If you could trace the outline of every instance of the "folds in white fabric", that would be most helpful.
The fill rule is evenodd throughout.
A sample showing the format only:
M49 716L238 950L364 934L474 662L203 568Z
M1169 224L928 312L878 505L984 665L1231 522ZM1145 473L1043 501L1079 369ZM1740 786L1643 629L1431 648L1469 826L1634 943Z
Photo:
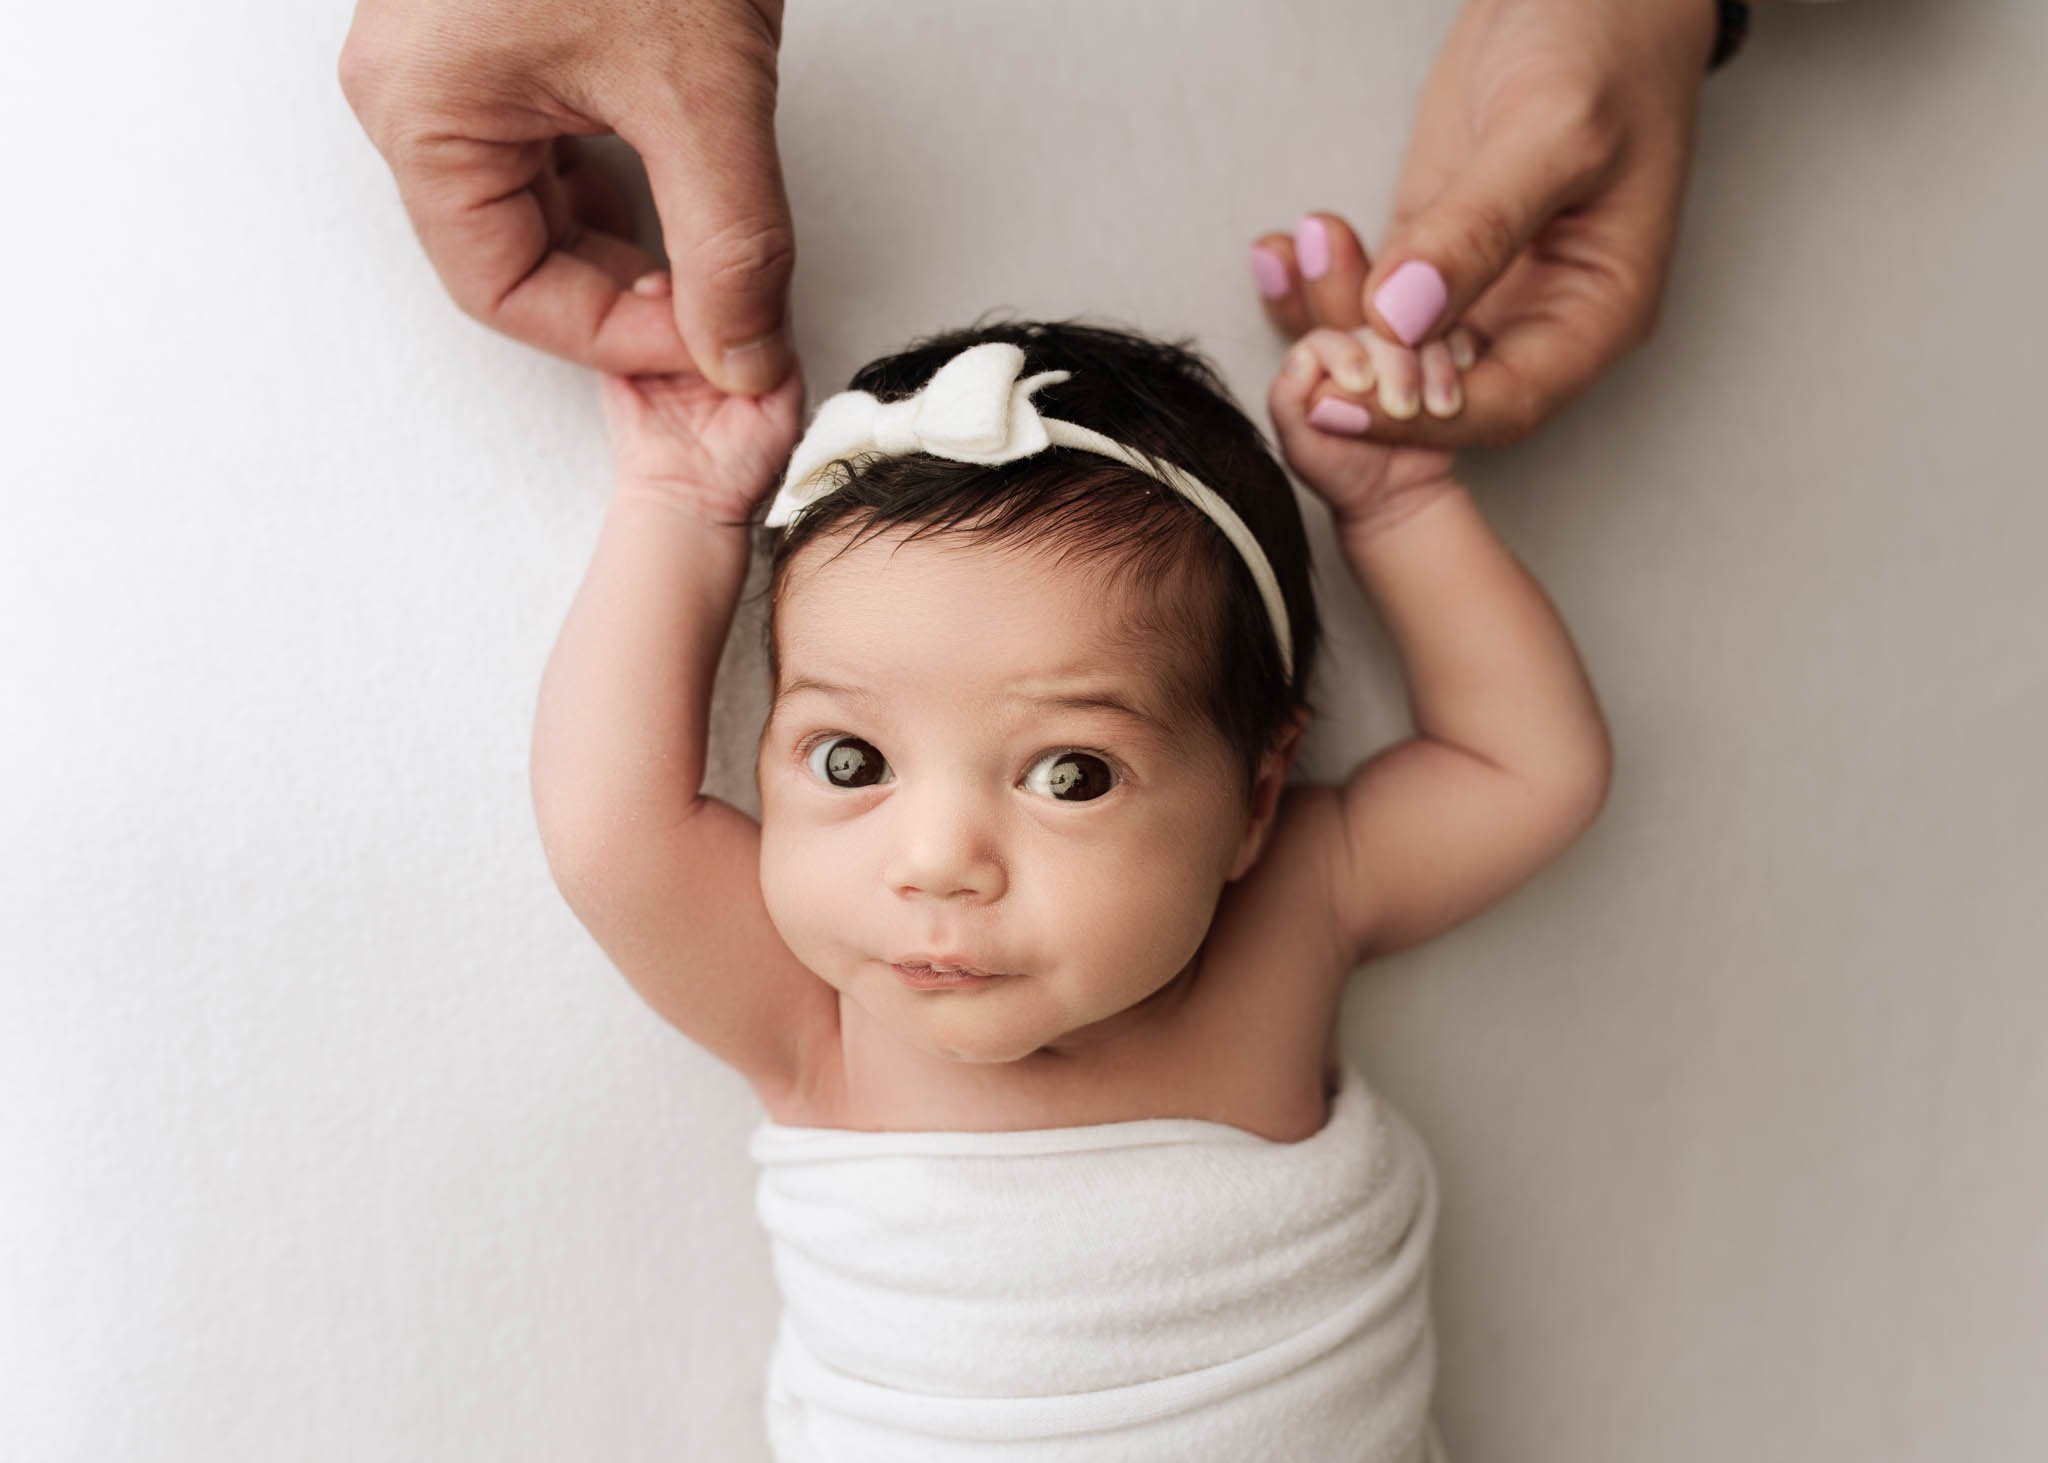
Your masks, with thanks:
M785 1310L768 1377L767 1413L778 1460L847 1463L1026 1457L1065 1460L1309 1458L1376 1463L1418 1463L1430 1453L1428 1408L1436 1364L1427 1290L1438 1195L1429 1156L1410 1126L1346 1065L1324 1129L1300 1143L1279 1144L1210 1120L1157 1119L1007 1133L869 1133L760 1124L750 1148L762 1168L756 1208L769 1234Z

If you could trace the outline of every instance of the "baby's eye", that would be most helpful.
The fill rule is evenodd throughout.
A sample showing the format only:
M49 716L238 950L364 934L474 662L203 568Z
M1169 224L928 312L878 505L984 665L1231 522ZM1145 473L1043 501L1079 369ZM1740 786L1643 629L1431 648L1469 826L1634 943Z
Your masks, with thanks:
M836 736L822 740L810 749L805 762L812 772L828 785L839 788L859 788L874 785L882 781L887 764L876 749L867 741L851 736Z
M1077 802L1098 799L1116 785L1116 775L1106 761L1090 753L1074 750L1065 750L1048 754L1037 761L1027 773L1026 786L1060 801Z

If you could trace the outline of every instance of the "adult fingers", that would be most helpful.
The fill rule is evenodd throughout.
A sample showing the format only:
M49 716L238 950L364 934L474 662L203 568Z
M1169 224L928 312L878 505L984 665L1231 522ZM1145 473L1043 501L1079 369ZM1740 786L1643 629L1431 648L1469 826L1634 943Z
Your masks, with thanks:
M566 137L554 141L552 169L544 169L534 186L553 247L598 267L619 287L629 286L655 266L654 258L632 241L633 220L620 188L597 167L584 164L572 146L574 139Z
M1269 322L1279 333L1292 340L1314 327L1303 296L1291 234L1269 233L1260 236L1251 247L1249 258L1251 271Z
M1428 344L1421 353L1408 351L1370 331L1365 333L1396 358L1410 362L1418 377L1402 379L1383 369L1378 380L1381 410L1375 413L1374 439L1390 445L1455 448L1508 446L1522 441L1591 383L1625 345L1615 345L1625 327L1618 305L1606 296L1589 292L1544 309L1498 322L1494 335L1465 343L1477 352L1472 366L1457 368L1459 407L1449 415L1428 406L1430 361ZM1401 415L1387 406L1390 394L1399 399L1419 384L1425 410ZM1442 344L1455 363L1459 354L1461 324Z
M1619 141L1596 120L1590 97L1574 83L1563 82L1528 91L1514 107L1502 109L1469 157L1428 203L1396 223L1363 289L1374 327L1411 346L1439 333L1487 289L1559 210L1585 197L1613 164Z
M562 105L534 106L533 64L502 20L447 4L431 11L409 0L361 0L337 64L342 92L393 173L406 212L436 273L461 310L495 330L568 359L607 369L654 371L683 369L689 364L668 305L621 294L618 276L626 266L578 220L575 188L564 190L554 164L558 135L603 132L603 122Z
M1303 293L1308 313L1316 325L1344 331L1366 323L1362 302L1362 287L1369 273L1369 258L1352 228L1340 217L1322 211L1304 214L1295 227L1295 258L1303 283Z
M640 259L638 268L623 275L620 282L627 283L653 265L652 257L630 244L635 234L635 220L624 190L605 168L591 161L575 137L563 136L554 140L553 169L571 217L578 225L605 238L634 248Z
M787 296L795 258L795 243L772 127L776 87L774 35L728 27L693 56L693 76L652 78L615 126L646 163L673 275L675 321L697 369L725 391L758 396L786 378L795 360L786 322Z
M502 143L443 134L405 144L388 155L402 198L427 256L452 297L467 314L496 330L559 356L603 369L651 372L686 370L690 364L667 305L622 293L616 253L580 225L550 165L552 140Z
M1465 383L1466 407L1459 419L1481 443L1519 442L1580 394L1610 366L1654 331L1683 177L1681 164L1667 160L1660 166L1647 162L1606 188L1597 201L1560 220L1541 263L1522 259L1472 313L1491 327L1491 339Z
M1592 279L1580 291L1560 298L1552 308L1503 319L1479 362L1464 377L1465 407L1458 420L1476 444L1505 445L1520 442L1582 392L1641 337L1643 312L1629 288Z

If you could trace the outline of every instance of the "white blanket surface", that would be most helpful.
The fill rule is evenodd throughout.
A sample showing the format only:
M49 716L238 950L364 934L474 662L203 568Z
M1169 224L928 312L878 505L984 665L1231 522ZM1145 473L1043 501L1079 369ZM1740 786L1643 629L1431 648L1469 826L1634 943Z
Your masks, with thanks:
M1428 1414L1436 1361L1427 1290L1438 1193L1430 1158L1412 1127L1345 1063L1325 1128L1299 1143L1281 1145L1220 1122L1175 1117L1012 1132L861 1132L760 1123L749 1147L761 1167L757 1204L785 1305L767 1380L766 1417L777 1463L936 1463L940 1460L1041 1459L1069 1463L1286 1459L1304 1463L1440 1463L1443 1453Z

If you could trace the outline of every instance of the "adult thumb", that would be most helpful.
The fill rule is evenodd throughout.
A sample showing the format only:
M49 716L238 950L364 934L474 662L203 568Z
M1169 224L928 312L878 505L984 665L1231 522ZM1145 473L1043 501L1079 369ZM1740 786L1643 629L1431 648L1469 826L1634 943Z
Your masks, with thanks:
M723 56L704 68L717 74L666 92L658 114L620 122L616 130L638 152L647 169L671 272L678 329L698 371L726 392L761 396L784 380L795 361L785 318L796 245L777 154L773 123L776 83L773 51Z
M1412 346L1448 328L1502 274L1541 228L1562 209L1583 199L1614 161L1615 144L1568 108L1527 109L1500 119L1429 204L1396 222L1364 284L1364 300L1376 330Z

